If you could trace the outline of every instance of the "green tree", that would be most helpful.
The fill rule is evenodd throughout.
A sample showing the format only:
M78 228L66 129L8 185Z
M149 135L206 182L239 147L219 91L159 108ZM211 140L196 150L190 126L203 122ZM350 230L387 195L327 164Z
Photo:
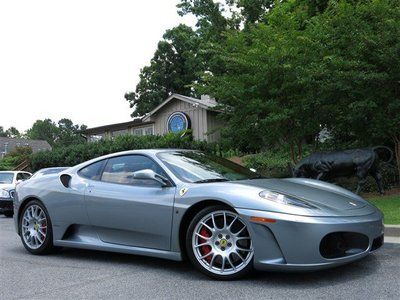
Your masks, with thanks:
M219 56L224 61L226 73L205 75L205 85L197 87L200 91L216 96L228 125L224 130L225 136L234 144L245 150L254 151L277 143L291 147L293 162L301 157L303 141L314 140L321 128L328 128L335 138L336 146L348 142L358 146L365 146L381 143L395 145L398 163L400 160L400 101L399 97L400 67L400 25L399 2L390 0L314 2L313 13L310 13L310 2L293 0L278 4L265 17L267 22L252 25L245 30L228 33L226 44L220 49Z
M74 124L70 119L64 118L58 121L58 130L57 137L55 141L55 146L59 147L82 143L86 140L81 136L79 132L82 130L86 129L87 127L86 125L82 125Z
M20 138L21 136L20 132L14 127L10 127L10 128L6 130L6 135L11 138Z
M266 13L272 9L275 1L273 0L227 0L227 3L240 9L240 14L242 19L246 24L260 22L258 21L263 21L263 18Z
M294 9L295 1L276 6L269 14L267 24L262 23L256 24L240 32L230 32L225 45L220 52L220 57L224 62L226 69L225 73L219 75L213 74L204 77L206 85L197 87L199 90L215 96L219 102L223 111L223 116L228 126L223 129L223 136L244 151L254 152L276 144L290 147L293 161L297 161L302 155L302 147L304 140L310 137L314 138L320 130L323 119L325 106L317 102L308 88L312 85L309 80L308 70L315 62L319 50L309 47L303 28L307 14Z
M7 137L7 135L5 131L4 130L3 126L0 126L0 137Z
M197 53L199 45L198 35L189 27L185 25L180 25L164 33L163 41L159 41L157 49L149 65L142 69L140 75L140 80L136 88L135 92L128 93L124 96L134 110L131 116L140 116L150 111L163 101L172 93L177 93L194 96L196 95L191 86L198 78L198 72L200 66Z
M262 19L265 12L271 9L273 0L258 0L254 1L244 0L228 0L221 2L210 0L181 0L177 7L180 16L191 14L195 16L197 20L195 31L188 26L180 25L167 31L160 42L150 64L142 69L139 75L140 79L134 92L125 93L125 97L133 111L132 116L137 117L149 112L172 93L179 93L191 96L200 96L194 87L197 84L202 84L203 74L221 74L225 72L224 62L220 58L217 53L226 40L226 32L231 30L238 31L243 23L247 24L257 22Z
M79 131L85 129L87 125L82 125L74 124L70 119L62 118L57 124L50 119L41 120L37 120L30 129L28 129L26 134L28 138L33 139L45 140L53 147L61 147L82 143L86 140L80 135Z
M184 16L182 15L193 14L197 19L197 23L196 25L198 34L201 35L204 40L211 41L209 40L217 41L222 38L222 33L225 32L229 25L232 25L227 17L223 16L227 9L221 3L211 0L182 0L177 6L179 15Z
M392 0L376 0L372 1L356 1L348 2L342 1L330 7L328 13L317 17L310 25L313 41L310 47L320 46L323 53L318 71L312 75L318 88L319 98L323 101L331 104L331 118L327 119L328 127L338 142L344 141L363 146L378 144L394 145L400 175L400 2Z
M38 120L34 123L30 129L28 129L26 134L29 139L45 140L46 141L52 146L54 146L59 131L57 125L50 119L47 119L43 120Z
M8 129L5 132L4 129L1 125L0 127L0 137L4 137L17 138L21 137L21 135L19 131L14 127L13 126Z

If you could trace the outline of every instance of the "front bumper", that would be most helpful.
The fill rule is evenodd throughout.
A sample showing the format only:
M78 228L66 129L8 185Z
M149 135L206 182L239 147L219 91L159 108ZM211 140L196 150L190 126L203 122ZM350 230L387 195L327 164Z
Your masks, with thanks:
M0 213L8 212L13 211L13 200L8 198L7 199L3 198L0 198Z
M249 230L252 237L254 252L254 268L261 270L298 270L302 271L323 269L337 266L361 259L373 251L379 248L383 243L383 235L384 229L382 219L382 214L377 210L373 213L365 216L349 217L308 217L278 213L243 209L237 209L238 213L249 223ZM356 251L349 251L349 253L341 257L331 258L327 258L322 255L320 247L324 237L332 233L354 233L364 237L366 241L363 249ZM250 222L250 218L253 216L276 220L275 223Z

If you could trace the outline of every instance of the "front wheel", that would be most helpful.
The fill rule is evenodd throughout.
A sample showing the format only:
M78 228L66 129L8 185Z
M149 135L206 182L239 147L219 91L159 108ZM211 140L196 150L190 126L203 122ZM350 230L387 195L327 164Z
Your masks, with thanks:
M215 279L226 280L236 279L242 277L252 269L252 264L254 251L251 238L246 224L237 213L223 206L212 206L204 209L197 214L192 221L187 232L186 239L186 247L189 258L193 265L203 273Z
M21 239L24 246L30 253L35 254L45 254L51 252L53 249L52 230L52 226L50 218L46 209L42 203L36 200L33 200L26 205L23 210L20 220L20 225Z

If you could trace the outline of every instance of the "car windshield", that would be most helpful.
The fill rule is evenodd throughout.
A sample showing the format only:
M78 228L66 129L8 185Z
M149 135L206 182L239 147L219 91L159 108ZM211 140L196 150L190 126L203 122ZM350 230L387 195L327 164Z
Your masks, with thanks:
M57 174L67 169L67 167L59 167L61 168L57 168L43 169L38 171L30 178L36 178L44 176L44 175Z
M12 184L13 182L14 174L12 173L0 173L0 184Z
M243 180L248 179L261 178L262 176L244 167L222 158L195 151L176 151L172 152L162 152L157 155L174 174L176 176L182 181L194 183L200 183L224 181Z

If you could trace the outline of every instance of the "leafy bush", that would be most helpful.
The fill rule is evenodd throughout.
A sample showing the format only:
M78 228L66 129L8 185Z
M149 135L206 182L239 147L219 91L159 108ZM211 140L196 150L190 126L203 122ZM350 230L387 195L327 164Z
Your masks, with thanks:
M392 165L382 163L379 167L380 172L383 178L382 180L383 188L384 190L388 190L398 185L397 172L396 167ZM357 187L358 181L357 177L344 177L338 178L333 180L332 182L352 191L355 191ZM369 175L366 182L363 187L362 192L368 193L369 192L378 192L377 184L374 179Z
M104 155L116 152L139 149L169 148L190 149L196 149L214 153L221 156L225 155L229 152L223 149L216 144L211 144L201 141L193 141L190 134L184 136L170 133L164 136L133 136L131 135L119 136L112 140L103 140L96 142L92 142L54 149L51 151L43 151L31 155L31 168L34 171L47 167L60 166L73 166L82 162Z
M0 171L6 171L13 170L18 164L18 158L9 156L5 156L4 158L0 160Z
M29 157L32 153L32 149L29 147L23 146L25 147L16 147L13 151L8 154L2 159L0 161L0 171L5 171L12 170L25 160L29 158Z
M275 151L271 149L270 151L252 155L245 156L243 159L244 163L247 167L256 169L260 173L265 176L269 178L278 178L289 177L291 176L288 165L291 161L289 152L282 150Z

